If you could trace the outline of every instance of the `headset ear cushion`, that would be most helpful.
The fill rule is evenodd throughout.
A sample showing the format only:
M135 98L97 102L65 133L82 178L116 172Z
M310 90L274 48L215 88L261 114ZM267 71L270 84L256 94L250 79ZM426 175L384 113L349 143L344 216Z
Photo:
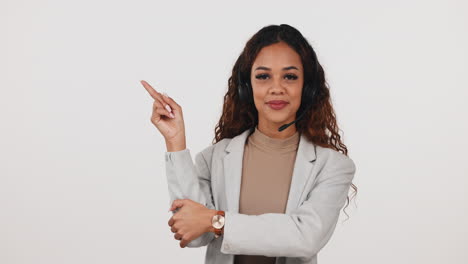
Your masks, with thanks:
M243 94L241 85L239 82L237 89L238 87L238 92L239 100L242 101L243 101Z
M249 103L247 104L251 104L255 103L253 101L253 92L251 87L249 83L247 81L245 84L246 90L245 88L246 93L245 97L247 102Z
M237 75L238 87L238 93L240 102L245 102L247 98L246 91L247 93L247 88L245 84L242 80L240 71L239 70Z
M315 97L315 91L310 84L308 84L304 86L302 96L303 96L301 102L302 103L304 104L304 107L302 108L306 109L310 107L314 104L316 98Z
M239 76L238 83L239 83L238 88L239 100L248 104L253 104L252 91L250 84L247 82L243 82L241 78Z

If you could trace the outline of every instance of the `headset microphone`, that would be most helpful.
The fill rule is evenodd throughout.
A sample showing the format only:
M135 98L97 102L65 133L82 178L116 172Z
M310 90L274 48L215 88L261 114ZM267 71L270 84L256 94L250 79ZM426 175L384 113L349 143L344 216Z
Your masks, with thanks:
M282 125L278 130L280 132L282 131L291 125L295 123L301 118L302 118L302 117L312 105L312 103L310 103L299 116L299 117L295 119L295 120L287 124Z

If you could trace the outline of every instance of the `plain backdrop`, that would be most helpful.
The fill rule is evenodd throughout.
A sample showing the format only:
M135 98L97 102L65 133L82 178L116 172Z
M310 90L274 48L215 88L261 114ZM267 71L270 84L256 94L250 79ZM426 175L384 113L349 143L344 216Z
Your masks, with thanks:
M164 155L166 148L163 137L150 121L153 100L138 81L145 79L159 91L165 91L183 107L188 147L193 155L211 144L232 68L247 40L264 26L285 23L296 27L313 46L325 71L343 140L357 166L354 182L359 192L347 208L349 219L342 213L332 239L318 254L320 264L331 263L389 264L398 263L466 263L468 256L468 157L468 105L468 50L468 4L464 1L365 1L180 1L120 1L100 0L64 1L0 0L0 264L147 263L203 263L206 248L180 248L167 223L170 217Z

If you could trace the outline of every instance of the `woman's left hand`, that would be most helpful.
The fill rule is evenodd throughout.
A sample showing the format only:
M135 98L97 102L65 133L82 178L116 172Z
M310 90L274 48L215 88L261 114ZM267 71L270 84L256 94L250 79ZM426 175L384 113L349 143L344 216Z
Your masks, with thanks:
M212 209L209 209L205 206L189 199L178 199L174 200L170 209L172 211L177 208L181 208L169 219L168 223L172 232L175 233L174 238L181 241L179 246L183 248L193 240L204 234L205 232L209 232L213 230L211 223L212 217L216 214L216 210Z

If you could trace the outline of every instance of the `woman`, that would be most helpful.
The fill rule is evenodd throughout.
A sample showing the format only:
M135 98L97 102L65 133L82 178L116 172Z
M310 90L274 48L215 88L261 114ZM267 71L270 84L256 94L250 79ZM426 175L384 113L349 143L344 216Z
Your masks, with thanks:
M184 123L181 106L165 94L157 93L145 80L141 83L154 99L152 122L165 138L167 150L165 156L171 206L170 210L175 212L168 222L175 239L180 240L180 247L199 247L208 245L205 263L317 263L317 253L329 240L335 228L340 212L348 193L356 169L354 163L347 155L347 148L341 141L324 73L311 46L297 29L285 24L264 27L249 40L235 64L228 82L228 90L224 98L223 112L215 131L214 143L196 155L194 165L189 151L186 147Z

